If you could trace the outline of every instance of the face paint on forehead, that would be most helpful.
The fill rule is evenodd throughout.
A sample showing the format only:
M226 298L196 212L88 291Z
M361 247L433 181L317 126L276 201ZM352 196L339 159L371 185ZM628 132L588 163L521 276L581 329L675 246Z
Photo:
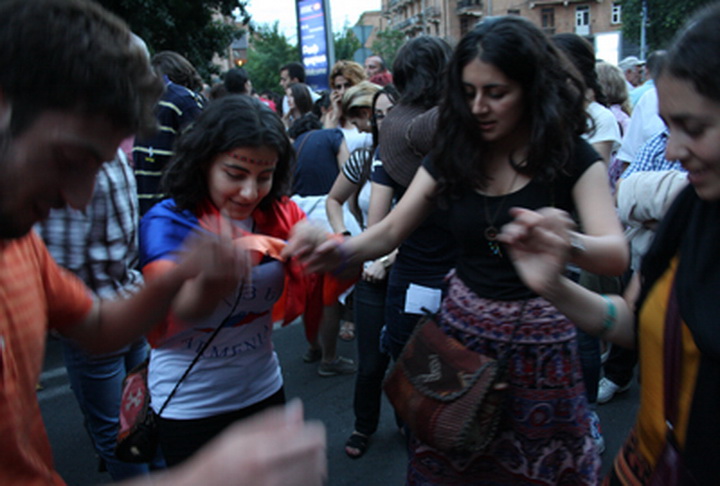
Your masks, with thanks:
M249 163L254 165L263 166L271 166L277 164L278 158L268 159L258 159L249 157L245 155L239 150L234 150L232 151L225 152L226 155L239 161Z

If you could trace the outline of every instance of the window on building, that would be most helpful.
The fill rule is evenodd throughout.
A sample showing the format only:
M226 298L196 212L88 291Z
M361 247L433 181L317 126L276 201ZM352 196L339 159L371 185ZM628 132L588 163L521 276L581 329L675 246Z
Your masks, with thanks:
M555 15L554 17L555 9L553 8L542 8L541 13L541 26L544 31L550 35L553 35L555 32Z
M520 10L518 9L508 9L507 14L510 15L520 15Z
M582 6L576 6L575 33L579 35L589 35L590 33L589 29L590 23L590 10L589 6L586 5Z
M611 12L611 24L619 24L622 22L621 17L622 10L622 6L621 2L613 2Z

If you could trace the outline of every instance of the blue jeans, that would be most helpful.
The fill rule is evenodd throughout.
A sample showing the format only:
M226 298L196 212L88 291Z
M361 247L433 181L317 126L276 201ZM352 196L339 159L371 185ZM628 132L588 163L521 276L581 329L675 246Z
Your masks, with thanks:
M376 284L361 280L355 285L354 296L354 318L358 351L358 370L356 376L354 396L355 430L365 435L371 435L376 432L380 417L382 390L382 383L390 359L389 355L380 350L380 335L385 322L385 315L386 281Z
M63 341L64 359L70 383L84 417L85 426L96 451L105 464L113 480L120 480L148 473L149 469L162 468L164 464L161 459L151 466L147 464L133 464L120 461L115 458L114 451L117 436L119 411L122 388L122 381L127 372L145 360L148 354L148 344L143 338L129 346L124 352L92 357L69 341Z

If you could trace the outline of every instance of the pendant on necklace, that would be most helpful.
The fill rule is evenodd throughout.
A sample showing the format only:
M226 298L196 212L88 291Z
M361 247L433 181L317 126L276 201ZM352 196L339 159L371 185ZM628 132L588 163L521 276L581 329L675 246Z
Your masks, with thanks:
M489 225L484 231L484 235L487 240L491 242L497 241L496 240L499 232L498 232L497 228L492 225Z
M504 257L503 256L500 245L497 241L488 241L488 245L492 254L500 258Z

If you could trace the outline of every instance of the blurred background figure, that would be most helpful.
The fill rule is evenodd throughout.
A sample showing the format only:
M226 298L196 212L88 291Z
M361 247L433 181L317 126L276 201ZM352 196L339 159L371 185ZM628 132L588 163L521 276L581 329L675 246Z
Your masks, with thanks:
M372 55L366 58L364 68L368 80L380 86L384 86L393 83L393 78L384 61L379 55Z
M627 86L629 91L642 84L644 75L644 69L645 61L642 61L635 56L627 56L618 63L618 66L622 71L626 80Z
M141 217L154 205L165 197L158 187L161 176L173 153L173 147L176 137L181 133L183 128L195 119L203 109L205 101L200 92L203 87L200 77L192 64L178 53L171 51L162 51L153 56L151 62L158 75L162 77L165 83L165 91L155 111L158 122L158 130L155 135L148 137L136 137L133 149L133 164L136 180Z
M231 69L225 73L223 82L228 93L233 94L239 94L252 95L253 92L252 83L246 70L241 67Z

